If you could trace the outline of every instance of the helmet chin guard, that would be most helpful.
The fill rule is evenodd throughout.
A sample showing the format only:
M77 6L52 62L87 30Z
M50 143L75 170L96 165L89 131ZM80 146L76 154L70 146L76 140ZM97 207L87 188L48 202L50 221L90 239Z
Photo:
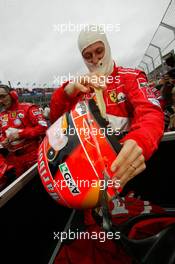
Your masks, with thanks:
M112 179L113 175L110 169L111 165L121 148L116 135L113 132L107 121L101 117L100 112L94 100L91 99L87 101L81 101L77 103L70 113L66 113L55 122L48 130L44 139L39 148L38 163L38 169L43 184L47 192L60 204L68 207L81 209L86 208L93 208L99 206L104 196L104 192L106 192L108 200L113 199L120 190L120 186L119 182L112 183Z

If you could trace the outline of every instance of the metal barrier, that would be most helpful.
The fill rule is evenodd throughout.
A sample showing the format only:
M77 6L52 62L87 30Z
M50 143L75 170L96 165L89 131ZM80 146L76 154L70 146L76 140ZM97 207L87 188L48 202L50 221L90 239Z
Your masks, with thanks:
M174 140L175 142L175 131L171 132L165 132L163 137L162 138L161 142L162 140L162 142L167 141L173 141Z
M15 180L3 190L0 193L0 208L12 198L13 198L13 196L25 186L37 173L37 163L36 163L29 169L25 172L19 177Z

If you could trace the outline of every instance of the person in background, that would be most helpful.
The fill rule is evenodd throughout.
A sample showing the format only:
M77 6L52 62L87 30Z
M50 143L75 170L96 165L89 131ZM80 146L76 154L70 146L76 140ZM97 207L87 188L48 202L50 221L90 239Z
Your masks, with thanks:
M50 116L50 109L46 104L43 108L43 116L44 116L46 120L49 120Z
M45 134L47 127L46 121L36 105L28 103L18 103L18 96L15 90L10 89L7 85L0 84L0 189L2 189L12 180L20 175L34 164L37 160L37 150L42 138Z
M170 71L163 75L163 76L159 81L159 85L161 85L160 90L161 95L163 99L164 105L164 110L166 106L171 104L172 95L171 93L173 88L175 84L175 80L174 75L170 72L172 71Z
M171 104L166 106L165 110L164 114L165 112L165 131L175 131L175 87L173 87L171 94Z

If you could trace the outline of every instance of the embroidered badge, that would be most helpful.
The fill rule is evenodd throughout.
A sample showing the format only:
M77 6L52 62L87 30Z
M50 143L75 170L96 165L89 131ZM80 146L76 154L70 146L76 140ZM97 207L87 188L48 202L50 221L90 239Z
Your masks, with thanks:
M16 118L16 112L12 112L11 114L11 118Z
M109 94L110 100L115 103L117 102L117 95L116 91L111 91Z

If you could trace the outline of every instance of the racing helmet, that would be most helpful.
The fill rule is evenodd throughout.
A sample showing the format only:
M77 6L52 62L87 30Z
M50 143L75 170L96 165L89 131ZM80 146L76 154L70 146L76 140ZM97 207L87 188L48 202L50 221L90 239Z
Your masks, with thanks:
M90 98L92 99L79 101L70 112L65 114L56 121L47 131L44 139L39 148L38 159L38 170L43 184L46 190L51 196L55 200L61 205L73 208L81 209L86 208L93 208L99 206L103 191L106 191L108 201L117 195L115 194L121 191L120 184L118 181L112 182L112 174L110 167L121 148L117 138L117 134L113 132L106 119L102 118L94 98Z

